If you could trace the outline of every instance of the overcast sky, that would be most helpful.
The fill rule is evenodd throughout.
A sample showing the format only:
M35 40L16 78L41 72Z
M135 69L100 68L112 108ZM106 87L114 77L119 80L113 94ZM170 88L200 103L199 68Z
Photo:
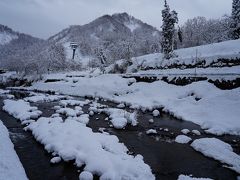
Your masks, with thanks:
M0 0L0 24L7 25L15 30L45 39L54 34L71 25L82 25L87 23L104 14L111 14L121 12L126 12L133 16L158 28L159 29L161 25L161 11L163 7L163 0ZM178 12L181 25L186 19L198 16L204 16L208 18L214 18L221 17L222 15L231 13L231 4L232 0L168 0L170 7Z

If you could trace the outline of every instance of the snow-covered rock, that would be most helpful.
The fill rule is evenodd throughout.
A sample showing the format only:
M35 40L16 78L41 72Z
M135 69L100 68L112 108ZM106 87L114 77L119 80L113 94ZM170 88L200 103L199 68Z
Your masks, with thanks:
M202 135L201 134L198 130L192 130L192 133L198 136Z
M153 112L153 116L156 117L160 115L160 112L158 110L154 110Z
M80 173L79 180L93 180L93 176L91 172L85 171L84 171Z
M206 156L210 157L221 162L229 165L228 167L231 169L235 170L238 173L240 173L240 156L233 152L232 146L218 139L214 138L201 138L203 139L198 139L194 141L191 145L195 150L200 152Z
M91 110L89 113L90 116L93 116L94 114L93 110L92 112Z
M149 119L149 123L152 123L150 124L154 123L154 120L153 119Z
M184 134L186 134L190 133L190 130L189 129L183 129L180 131Z
M169 129L168 128L164 128L163 131L168 132L169 132Z
M59 157L54 157L49 161L53 164L55 164L61 162L61 158Z
M119 129L123 129L127 124L127 119L123 117L114 117L111 119L112 125L113 123L114 128Z
M114 128L119 129L123 129L128 123L132 125L132 126L136 126L137 125L137 121L136 114L135 112L131 113L121 109L113 108L106 108L100 111L103 112L109 115L111 123L113 124Z
M175 142L183 144L187 144L188 143L192 140L190 137L184 135L180 135L176 137Z
M157 131L154 129L150 129L146 131L147 136L148 135L157 134Z

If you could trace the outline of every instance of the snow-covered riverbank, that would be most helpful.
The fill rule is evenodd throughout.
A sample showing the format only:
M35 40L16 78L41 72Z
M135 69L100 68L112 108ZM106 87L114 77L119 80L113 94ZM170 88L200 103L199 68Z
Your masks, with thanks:
M0 179L3 180L26 180L28 179L26 175L22 165L14 149L14 147L9 137L9 134L7 129L3 124L1 120L0 121Z
M50 90L58 92L62 94L81 96L101 97L113 101L129 105L133 108L153 110L156 108L163 108L163 111L167 112L181 119L199 124L204 130L205 128L207 132L219 135L223 134L227 134L240 135L240 120L239 122L240 112L237 107L240 107L240 90L239 88L231 90L220 90L213 85L205 81L200 82L196 82L186 86L181 86L171 85L161 81L157 81L150 83L136 82L135 79L125 79L118 75L114 75L110 74L106 75L78 77L76 75L72 77L67 77L65 73L57 82L46 83L42 81L34 84L30 87L25 89L33 90L36 89L46 91ZM53 77L57 77L54 74Z

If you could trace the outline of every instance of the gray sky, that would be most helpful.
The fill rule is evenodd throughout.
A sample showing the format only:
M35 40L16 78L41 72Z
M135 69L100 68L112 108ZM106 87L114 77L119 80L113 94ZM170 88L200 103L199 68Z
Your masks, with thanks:
M104 14L111 14L121 12L126 12L133 16L158 28L159 29L161 25L161 11L163 7L163 0L0 0L0 24L7 25L15 30L45 39L54 34L71 25L82 25L87 23ZM179 13L180 25L189 18L200 16L204 16L208 18L214 18L221 17L222 15L231 13L231 4L232 0L168 0L172 10L173 8Z

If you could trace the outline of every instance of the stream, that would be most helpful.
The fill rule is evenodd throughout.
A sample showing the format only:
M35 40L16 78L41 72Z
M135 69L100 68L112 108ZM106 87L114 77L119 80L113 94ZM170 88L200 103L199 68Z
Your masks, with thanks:
M192 175L195 177L202 177L223 180L236 180L239 175L235 172L225 167L219 162L204 156L200 153L195 151L189 144L179 144L174 142L176 136L180 135L182 129L197 130L201 132L200 137L191 133L187 135L193 139L208 137L215 137L228 143L232 146L235 152L239 154L240 148L240 136L230 136L232 135L216 136L205 133L199 126L193 123L177 119L167 114L162 113L160 117L152 117L152 112L145 112L137 111L138 125L134 127L129 125L125 129L121 130L114 129L109 121L103 120L108 116L105 114L95 114L94 116L90 116L90 121L88 125L94 132L98 132L100 128L105 128L105 131L117 136L121 142L125 144L133 155L141 154L144 158L144 162L150 166L157 179L165 180L176 180L180 174L188 175ZM34 138L31 133L23 130L24 126L22 126L20 122L2 110L3 102L3 98L0 97L0 118L9 131L11 139L14 145L16 151L29 179L34 180L77 180L81 170L75 166L73 162L62 162L54 165L50 163L51 155L44 150L44 146L37 142ZM43 112L42 117L50 117L55 111L53 107L58 104L58 100L54 102L45 102L31 103L31 105L37 106L39 110ZM21 99L29 95L25 93L15 91L13 93L15 97ZM146 131L152 128L158 130L158 135L147 135ZM110 107L116 107L114 103L99 100L99 103L107 105ZM89 105L85 105L82 110L87 114ZM149 119L153 118L155 123L149 123ZM78 100L83 98L74 97L74 99ZM131 111L131 109L126 108L127 111ZM96 176L94 179L98 179Z

